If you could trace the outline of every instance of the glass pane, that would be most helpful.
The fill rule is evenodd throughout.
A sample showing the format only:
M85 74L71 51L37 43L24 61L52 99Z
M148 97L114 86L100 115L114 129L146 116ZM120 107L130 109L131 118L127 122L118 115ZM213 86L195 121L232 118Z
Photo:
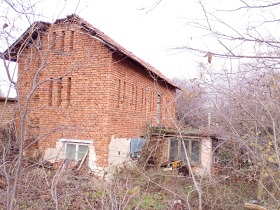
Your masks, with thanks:
M171 139L170 142L169 156L169 160L171 161L179 159L178 158L178 140L174 139Z
M200 142L198 141L192 141L192 146L191 161L193 163L200 163Z
M142 150L143 147L146 141L144 138L133 138L131 139L130 148L130 154L132 158L136 158L137 156L138 155L139 155Z
M66 159L75 160L76 146L75 144L66 144Z
M86 145L78 145L78 155L77 160L81 160L84 156L88 149L88 146Z
M189 140L182 140L181 147L180 160L182 160L182 161L186 160L185 150L184 149L183 142L184 142L186 149L187 155L189 152Z

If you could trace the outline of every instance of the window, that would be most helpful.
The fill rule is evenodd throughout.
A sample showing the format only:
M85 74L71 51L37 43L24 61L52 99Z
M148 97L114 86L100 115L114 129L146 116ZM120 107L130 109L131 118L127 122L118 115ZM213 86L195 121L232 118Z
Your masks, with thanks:
M171 139L169 145L169 160L172 161L177 160L186 161L185 151L184 150L184 146L182 145L186 144L185 145L189 159L191 164L200 164L201 150L201 142L197 140L191 139L182 139L184 140L178 139Z
M145 145L146 140L143 138L133 138L131 139L130 148L130 154L131 158L140 158L140 154L144 145Z
M81 160L87 152L88 150L88 145L86 144L67 143L66 144L66 159L77 161Z

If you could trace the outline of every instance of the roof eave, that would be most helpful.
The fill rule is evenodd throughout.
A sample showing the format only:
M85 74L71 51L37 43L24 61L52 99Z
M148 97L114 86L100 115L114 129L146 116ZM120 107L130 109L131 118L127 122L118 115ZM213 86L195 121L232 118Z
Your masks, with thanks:
M50 24L51 23L40 21L36 21L38 22L34 22L22 35L6 50L2 53L0 54L1 58L7 60L15 62L17 61L19 52L19 51L24 48L21 46L28 44L31 39L35 39L38 35L38 32L41 31L45 31L48 27Z

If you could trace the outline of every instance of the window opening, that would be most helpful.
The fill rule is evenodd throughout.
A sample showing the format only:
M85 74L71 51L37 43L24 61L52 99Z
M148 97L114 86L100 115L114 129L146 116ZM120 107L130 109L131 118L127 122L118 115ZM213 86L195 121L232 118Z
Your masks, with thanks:
M152 93L152 111L154 111L155 107L154 109L155 105L154 96L154 90Z
M52 106L53 94L53 78L50 78L49 86L49 90L48 105L51 106Z
M67 80L67 104L70 105L71 93L71 77L68 77Z
M118 85L118 96L117 107L120 107L120 100L121 94L120 96L121 92L121 81L119 78Z
M144 91L142 87L141 92L141 110L143 110L144 102Z
M57 82L57 87L58 85L57 92L57 105L60 106L62 102L62 87L63 89L62 84L62 78L59 78Z
M150 91L149 98L149 110L151 113L152 109L152 91Z
M57 36L56 32L53 32L53 49L56 49L56 40Z
M130 154L131 158L140 158L141 153L142 149L145 144L146 140L143 138L132 138L130 144Z
M131 106L133 106L134 98L134 85L132 84L131 98Z
M40 97L37 93L36 95L34 95L33 99L35 103L39 103L40 101Z
M159 92L157 95L157 116L156 121L158 125L160 124L161 112L161 95Z
M74 31L71 31L70 40L70 50L73 50L74 48Z
M187 152L189 160L191 164L200 164L201 150L201 141L190 139L182 139L184 140L176 139L171 139L169 145L169 160L172 161L177 160L186 161L185 151L184 149L183 142L184 142Z
M65 39L65 31L62 31L60 43L61 43L61 47L60 45L61 48L61 51L64 51Z
M38 49L42 49L42 41L43 37L42 33L39 33L37 36L36 42L36 46Z
M135 110L137 110L137 106L138 92L138 86L136 86L135 99Z
M147 110L147 89L145 89L144 94L144 110L147 111L146 108Z
M78 161L82 159L87 152L88 150L88 145L86 144L78 144L70 143L66 143L66 159L71 160Z
M124 80L123 87L123 104L125 107L125 103L126 99L125 101L126 93L126 83Z

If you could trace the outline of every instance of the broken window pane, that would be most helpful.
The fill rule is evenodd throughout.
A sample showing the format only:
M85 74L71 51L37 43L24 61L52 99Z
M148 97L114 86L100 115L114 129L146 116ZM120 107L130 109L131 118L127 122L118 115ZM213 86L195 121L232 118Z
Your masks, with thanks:
M75 160L76 146L75 144L66 144L66 159Z

